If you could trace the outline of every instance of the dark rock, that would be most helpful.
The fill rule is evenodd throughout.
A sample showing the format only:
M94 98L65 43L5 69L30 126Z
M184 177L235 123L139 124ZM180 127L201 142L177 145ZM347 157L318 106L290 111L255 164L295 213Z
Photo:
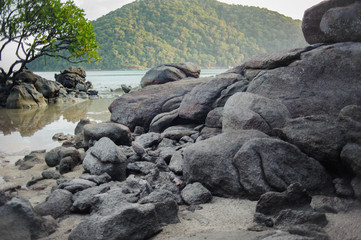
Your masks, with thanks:
M42 177L45 179L56 179L54 180L61 178L61 176L58 172L51 170L47 170L42 172Z
M111 180L111 176L108 175L110 174L104 173L102 174L98 176L99 175L94 175L84 174L79 178L87 180L94 182L99 185L102 184L109 182Z
M42 94L38 92L34 86L34 85L26 83L22 83L19 85L15 85L11 90L6 102L6 107L8 108L15 109L34 108L47 106L47 104L46 100Z
M0 207L0 234L2 240L27 239L36 239L47 236L54 232L57 228L57 224L55 220L50 218L44 218L37 214L32 207L29 201L24 199L18 198L12 198Z
M309 44L318 43L342 41L343 42L359 40L360 36L359 26L353 25L357 23L357 19L360 19L359 8L356 0L335 0L331 1L324 1L306 10L303 17L302 28L303 33L306 40Z
M254 129L270 134L274 128L282 127L286 121L290 116L288 109L282 103L254 94L244 92L246 93L237 93L231 97L229 99L224 107L222 125L222 131L232 131L242 129Z
M61 147L56 147L58 148L55 148L46 153L45 157L45 161L48 166L50 167L54 167L58 165L59 165L61 159L59 155L59 150L60 152Z
M38 75L33 73L32 71L24 70L23 71L19 73L14 76L14 80L19 80L25 83L31 84L35 84L37 80L43 79L42 78L42 77Z
M204 187L201 183L195 182L196 183L189 184L181 191L181 195L184 201L189 205L194 205L203 204L208 202L212 200L212 195L210 191Z
M165 64L165 66L171 66L177 68L186 74L187 77L191 77L198 78L200 75L201 70L200 66L192 62L186 62L182 63L177 63Z
M183 173L183 162L184 164L183 155L181 153L177 151L172 156L170 160L169 167L170 170L177 174L182 175Z
M249 131L230 132L221 134L203 141L200 141L187 147L183 150L184 160L183 170L185 179L188 183L199 182L202 184L215 195L227 197L237 197L244 196L244 192L240 184L237 170L233 164L233 158L244 143L253 138L257 138L268 137L265 134L254 130L247 130Z
M131 87L124 84L121 84L121 89L125 92L123 93L128 93L133 89Z
M155 210L157 214L158 220L160 223L167 224L173 224L178 223L180 222L178 218L178 207L177 202L176 202L172 193L168 191L164 190L156 190L147 196L141 199L139 202L141 204L153 203L155 206Z
M306 211L289 209L285 209L280 211L275 221L275 226L282 226L282 228L302 224L308 223L309 224L315 224L324 227L327 225L328 221L325 214L317 212L311 211Z
M286 191L282 192L267 192L261 196L257 203L256 210L257 213L261 213L267 215L275 215L282 210L286 209L307 210L311 210L310 204L312 200L311 196L308 193L300 184L296 183L289 186Z
M126 189L131 193L142 198L148 195L152 192L152 188L149 183L149 182L143 179L137 178L133 175L129 175L127 179L126 180Z
M97 184L91 181L83 179L75 178L76 179L67 180L64 182L58 185L58 189L63 189L68 191L74 194L75 193L81 191L82 191L88 188L95 187Z
M58 169L60 174L64 174L72 171L73 168L77 165L74 161L69 155L68 157L62 158L60 161Z
M66 215L70 213L70 209L72 206L72 193L68 191L60 189L56 189L58 190L53 191L46 199L45 201L35 206L34 210L39 214L42 216L45 216L50 215L56 219L62 216Z
M94 122L93 122L88 119L81 119L76 126L74 132L75 135L82 134L83 134L83 133L84 129L83 131L85 125L93 123L96 123Z
M149 148L153 147L153 146L158 144L161 140L161 135L158 133L150 132L139 136L135 138L135 142L139 143L139 144L145 148Z
M95 124L88 124L84 126L84 140L87 144L89 146L95 141L96 141L104 137L107 137L111 139L115 144L120 145L131 145L132 139L131 133L128 127L125 126L121 124L113 123L99 123Z
M229 98L230 97L236 93L239 92L244 92L247 90L249 82L247 79L242 79L228 86L226 89L222 90L220 95L215 102L214 101L213 107L223 107Z
M312 50L302 53L299 60L295 61L287 67L264 71L250 82L247 92L254 93L271 99L278 100L286 106L290 113L292 118L304 116L328 114L334 115L338 114L341 109L349 105L361 105L360 89L358 88L361 74L361 69L354 67L361 64L361 43L353 43L349 42L324 46L320 46Z
M339 178L337 178L333 180L336 195L340 196L341 197L353 197L354 195L353 189L351 186L350 182L345 179Z
M150 124L149 131L152 132L156 132L160 133L161 132L165 129L171 126L172 122L178 117L178 109L172 110L174 111L159 114L153 118Z
M361 176L361 156L360 154L361 150L361 146L357 144L349 143L344 146L340 155L343 162L350 166L354 173L360 176Z
M73 89L74 88L75 88L78 83L83 84L85 84L85 79L86 75L85 71L82 67L78 68L71 67L68 69L62 70L60 74L55 74L55 78L57 82L61 83L64 87Z
M200 122L204 121L209 111L210 111L214 108L213 104L217 99L222 91L230 85L236 82L241 80L240 75L236 74L225 74L217 77L211 78L206 78L209 80L204 83L197 86L189 93L185 96L179 108L178 113L181 118Z
M72 209L70 209L74 212L84 213L88 213L90 212L93 205L93 201L94 201L93 197L98 194L104 193L110 190L110 186L104 186L100 186L92 187L76 193L72 196Z
M352 179L351 184L352 187L356 198L359 200L361 200L361 176L356 176L356 177Z
M244 144L234 157L233 163L238 172L239 180L248 197L252 198L256 198L269 191L284 191L290 184L298 182L310 192L325 193L329 193L333 191L330 177L320 163L304 154L295 146L280 140L268 138L250 139Z
M37 164L43 163L45 160L45 150L41 150L37 151L33 151L29 154L25 156L24 157L22 162L19 168L19 170L26 170L31 168Z
M30 181L27 182L26 187L30 187L30 186L34 185L45 178L41 177L35 177L33 176Z
M223 107L218 107L212 110L208 113L205 121L205 125L208 127L213 128L222 128L223 111Z
M60 147L59 150L58 154L61 159L68 157L70 157L73 161L75 165L80 163L81 161L81 157L79 152L76 148L72 147Z
M34 84L34 85L38 92L39 92L46 98L53 98L58 96L60 88L58 84L54 81L47 80L42 78L38 78Z
M131 173L141 173L145 174L145 175L150 173L156 168L156 164L151 162L141 161L136 161L138 162L130 163L127 166L127 170Z
M207 80L202 78L190 80L173 82L160 85L149 86L143 89L126 94L123 95L117 99L110 105L109 109L111 113L111 121L123 124L127 126L132 130L137 126L141 126L147 130L153 118L159 114L165 112L171 112L180 106L176 104L174 104L174 98L178 104L181 98L199 84Z
M354 105L350 105L345 107L340 111L337 121L338 120L343 127L344 125L345 133L345 139L347 142L361 144L361 106Z
M161 65L154 68L148 71L143 77L140 84L143 88L150 85L164 84L170 82L177 81L183 79L187 77L185 73L178 69L174 67Z
M345 143L344 130L342 126L338 124L334 117L326 115L321 115L317 116L310 116L293 119L288 120L283 129L277 130L277 134L284 140L299 147L301 151L314 158L327 167L335 169L339 168L340 164L340 153Z
M132 144L132 148L135 153L139 156L141 157L145 154L145 150L142 144L141 144L137 142L133 141Z
M166 138L178 141L179 140L183 137L186 136L192 136L190 135L197 133L194 130L186 127L180 126L172 126L174 127L170 127L164 130L161 135L161 138Z
M92 215L84 221L79 224L77 228L72 231L68 239L71 240L105 239L111 240L122 239L127 239L131 240L140 239L148 239L157 233L161 230L157 218L154 204L124 204L114 209L106 215L96 214Z

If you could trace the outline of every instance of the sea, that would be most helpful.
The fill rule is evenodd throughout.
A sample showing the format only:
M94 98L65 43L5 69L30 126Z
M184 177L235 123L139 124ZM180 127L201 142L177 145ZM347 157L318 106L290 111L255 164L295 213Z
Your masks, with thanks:
M36 150L44 150L48 151L62 144L57 141L51 139L56 133L73 134L76 126L80 119L85 118L98 122L110 121L110 114L108 107L114 100L122 94L119 90L122 84L135 88L139 86L141 79L148 70L120 70L118 71L87 71L86 80L92 82L93 88L99 92L100 99L91 100L75 104L49 105L48 107L36 109L0 109L0 158L3 156L22 156ZM201 77L214 76L226 71L228 69L201 69ZM47 80L55 80L55 74L59 74L59 72L34 72Z

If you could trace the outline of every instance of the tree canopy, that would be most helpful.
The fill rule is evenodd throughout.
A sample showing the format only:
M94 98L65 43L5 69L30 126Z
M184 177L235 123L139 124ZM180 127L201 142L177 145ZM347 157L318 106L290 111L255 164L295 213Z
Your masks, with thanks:
M1 73L7 78L16 73L23 70L28 63L40 57L52 57L64 59L75 62L99 60L98 50L99 46L96 40L92 24L86 19L83 11L74 5L73 1L67 1L63 3L59 0L0 0L0 45L0 60L4 59L5 48L16 47L15 53L17 58L7 70L0 66Z
M122 7L92 22L101 48L99 52L102 62L82 66L88 69L114 70L119 69L139 69L150 68L163 63L192 61L204 67L226 67L239 65L247 59L256 55L280 50L306 46L301 29L301 21L295 20L275 12L260 8L226 4L213 0L138 0ZM40 59L30 65L33 70L52 70L57 71L68 67L67 63L55 60L46 63Z

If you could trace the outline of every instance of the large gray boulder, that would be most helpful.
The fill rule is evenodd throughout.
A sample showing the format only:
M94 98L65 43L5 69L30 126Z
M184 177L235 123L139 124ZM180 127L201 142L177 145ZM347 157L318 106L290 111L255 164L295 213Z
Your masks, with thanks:
M283 128L277 130L277 134L284 140L299 147L301 151L305 153L309 156L317 160L325 166L329 168L336 169L340 167L340 154L343 147L346 143L345 138L344 129L342 125L338 123L335 118L328 115L320 115L316 116L310 116L297 118L288 120Z
M169 112L178 108L183 96L198 85L208 80L203 78L184 81L177 81L159 85L149 86L143 89L126 94L123 95L114 101L109 107L111 114L111 121L125 125L129 127L133 131L136 126L140 126L148 130L151 122L158 114L165 112Z
M302 31L307 42L311 44L318 43L322 43L356 41L360 41L361 37L360 24L360 11L361 7L358 0L330 0L328 1L324 1L310 8L305 11L302 23Z
M132 240L147 239L158 233L161 229L157 217L154 204L133 204L125 203L118 206L105 214L100 213L92 215L82 222L73 230L69 236L69 240L87 240L92 239L97 240L101 240L105 239L110 240L125 239Z
M238 172L240 184L249 198L257 198L269 191L285 191L289 185L293 183L299 183L310 192L317 193L328 193L333 192L332 184L330 177L320 163L304 154L295 146L280 140L269 138L259 138L250 140L243 145L234 157L233 163Z
M6 102L6 106L7 108L16 109L44 107L47 106L47 102L43 95L37 91L33 84L26 83L22 83L19 85L17 85L12 88Z
M25 240L36 239L47 236L56 231L58 225L54 219L50 217L45 218L40 216L36 213L28 200L14 197L10 200L6 201L3 205L0 206L0 235L2 240L27 239Z
M360 154L361 150L361 146L357 144L351 143L349 143L343 147L341 154L341 158L343 162L344 163L351 167L352 171L359 176L361 176L361 156Z
M261 132L254 130L241 131L227 132L205 140L196 142L196 143L186 147L183 151L184 160L183 167L183 173L185 178L188 183L199 182L207 188L214 195L228 197L239 197L244 196L245 193L239 181L239 178L237 170L233 164L233 158L245 142L254 138L267 138L268 136Z
M200 67L196 64L189 62L185 62L187 63L182 63L166 64L158 66L150 70L145 74L141 80L141 87L152 85L162 84L166 83L180 80L189 77L198 78L200 74Z
M70 209L72 206L72 193L66 190L61 189L57 189L49 195L45 201L35 206L35 211L42 216L52 215L51 216L55 219L68 214L70 213Z
M349 42L324 46L320 46L312 50L301 53L299 60L290 63L288 67L282 67L263 71L254 78L250 83L247 92L254 93L271 99L278 100L286 106L290 113L292 118L296 117L312 115L331 114L336 115L343 108L349 105L361 105L361 85L359 84L361 80L361 69L355 66L361 65L361 43L353 43Z
M243 79L242 75L236 74L229 73L231 74L224 74L210 79L206 82L192 89L192 91L185 96L179 108L178 113L181 118L190 120L199 121L199 122L204 121L209 111L210 111L214 108L214 104L220 95L223 90L234 83Z
M255 129L263 132L267 134L271 134L273 129L282 127L290 116L288 109L283 104L278 101L269 99L265 97L250 93L245 92L243 93L236 93L227 101L223 111L222 130L224 132L245 129Z
M183 199L186 203L190 205L194 205L203 204L208 202L212 200L212 195L210 191L204 187L201 183L197 182L191 184L189 184L181 191L181 195Z
M83 129L84 133L84 141L88 147L93 145L95 141L96 141L104 137L106 137L112 140L115 144L120 145L126 145L130 146L132 141L132 137L129 128L121 124L113 123L99 123L95 124L89 124L85 125Z
M127 158L124 152L110 139L106 137L103 137L92 147L86 152L86 155L83 161L83 166L86 171L93 175L101 175L105 173L109 174L113 180L117 180L122 181L126 179Z

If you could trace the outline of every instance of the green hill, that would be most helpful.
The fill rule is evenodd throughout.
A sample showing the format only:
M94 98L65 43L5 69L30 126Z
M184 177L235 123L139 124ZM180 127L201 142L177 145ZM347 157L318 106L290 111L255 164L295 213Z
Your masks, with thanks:
M246 59L258 54L274 52L279 50L300 47L306 45L301 30L301 21L295 20L275 12L255 7L248 7L240 5L230 5L213 0L137 0L92 22L97 36L97 40L101 47L99 52L102 62L97 64L83 65L86 69L135 69L150 68L163 63L192 61L204 67L225 67L239 65ZM59 70L67 67L71 64L58 59L40 59L28 65L31 70Z

